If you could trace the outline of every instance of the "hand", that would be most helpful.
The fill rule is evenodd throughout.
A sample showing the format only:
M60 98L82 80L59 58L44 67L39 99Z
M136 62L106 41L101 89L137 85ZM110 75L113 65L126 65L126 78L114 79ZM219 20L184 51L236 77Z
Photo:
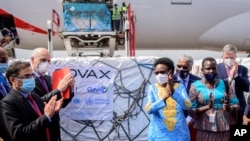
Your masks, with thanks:
M238 70L238 65L237 61L234 61L232 68L230 72L229 78L230 77L232 79L233 79Z
M168 77L168 81L166 85L166 93L164 97L164 101L165 100L172 95L173 91L174 91L173 86L173 80L172 75L169 74Z
M50 99L48 103L44 102L45 106L44 107L44 114L48 116L50 118L52 118L54 115L56 111L55 112L56 103L57 95L54 96Z
M229 104L228 105L229 97L227 93L224 93L223 107L223 110L230 112L232 111L232 110Z
M208 106L210 110L213 106L214 102L214 98L212 93L210 93Z
M62 98L57 101L56 102L55 111L58 112L59 112L59 111L61 108L63 104L63 98Z
M66 74L68 75L64 75L66 76L62 79L60 81L57 88L60 92L64 92L67 88L69 86L74 84L74 79L72 75L71 74L71 73Z
M248 124L250 121L250 119L245 115L243 115L243 125L248 125Z

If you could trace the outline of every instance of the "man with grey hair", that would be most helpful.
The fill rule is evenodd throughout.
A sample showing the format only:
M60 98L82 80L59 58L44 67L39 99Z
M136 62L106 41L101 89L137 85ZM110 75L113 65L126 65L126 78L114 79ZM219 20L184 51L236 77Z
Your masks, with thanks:
M185 87L187 91L187 94L189 94L189 90L191 85L191 83L201 79L199 77L195 75L190 73L191 69L192 71L193 62L193 58L191 56L187 55L181 55L178 59L176 70L176 72L173 77L174 82L178 82L183 84ZM188 117L187 111L184 111L184 113L186 117L187 122L189 126L191 141L194 141L196 136L196 128L195 130L192 126L193 121L191 117L189 115Z
M191 69L192 71L193 62L193 58L191 56L187 55L183 55L178 58L178 60L176 70L176 72L174 76L174 81L176 81L182 83L183 83L186 88L186 89L188 93L192 82L197 81L195 80L199 80L201 79L197 76L190 73Z
M231 85L233 89L233 92L235 92L238 99L239 100L240 108L237 115L237 125L242 125L243 117L244 110L246 106L246 103L244 95L244 91L247 92L249 91L249 87L248 70L245 66L241 65L240 66L236 60L237 48L235 45L231 44L227 44L223 47L222 52L222 58L223 62L218 64L217 68L218 70L218 78L221 79L228 81Z

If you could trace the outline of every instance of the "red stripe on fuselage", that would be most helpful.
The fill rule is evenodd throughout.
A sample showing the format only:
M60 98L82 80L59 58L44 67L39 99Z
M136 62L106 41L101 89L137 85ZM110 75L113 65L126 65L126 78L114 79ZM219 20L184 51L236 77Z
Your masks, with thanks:
M42 34L47 34L47 31L40 28L32 25L18 18L13 15L11 16L13 16L15 24L16 27L19 28L33 32L36 32ZM0 15L12 15L10 14L2 9L0 9Z

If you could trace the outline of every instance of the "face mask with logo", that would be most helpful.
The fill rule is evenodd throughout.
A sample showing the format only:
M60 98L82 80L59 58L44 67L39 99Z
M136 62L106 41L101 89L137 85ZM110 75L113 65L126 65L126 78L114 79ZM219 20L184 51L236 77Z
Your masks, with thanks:
M45 74L49 69L50 68L50 64L47 62L41 62L38 67L38 72L42 74Z
M162 85L163 84L167 83L168 82L168 78L167 74L162 74L160 73L156 75L157 82Z
M187 77L189 73L189 71L183 70L177 70L177 72L179 75L179 77L183 79Z
M5 73L8 67L8 64L6 63L0 63L0 73Z
M225 65L230 68L231 67L232 67L235 60L233 59L225 59L224 62Z
M35 79L33 78L29 78L27 79L23 79L22 81L23 83L21 89L25 92L30 92L34 90L35 86Z
M208 81L213 81L216 77L217 79L217 73L211 73L207 74L204 74L205 79Z

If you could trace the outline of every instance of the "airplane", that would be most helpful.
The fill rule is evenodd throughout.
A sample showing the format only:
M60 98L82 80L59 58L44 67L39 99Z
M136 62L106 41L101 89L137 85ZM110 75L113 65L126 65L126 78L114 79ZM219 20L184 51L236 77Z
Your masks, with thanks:
M135 12L136 16L135 30L136 34L136 50L193 50L202 49L220 51L223 46L228 43L235 44L238 48L239 51L250 53L250 0L113 0L104 0L109 1L113 4L117 3L120 6L122 2L124 2L131 5L131 9ZM64 15L64 10L63 6L67 0L22 0L22 2L11 0L6 1L0 1L0 28L3 32L4 27L14 32L14 36L16 39L13 48L18 48L31 50L36 47L41 46L48 47L48 35L47 20L53 20L52 33L58 33L63 32L65 27ZM57 34L53 34L52 38L54 50L65 50L65 45L61 37ZM67 1L76 2L83 1L85 0L69 0ZM98 2L103 0L95 0ZM96 1L94 0L87 0L90 1Z

